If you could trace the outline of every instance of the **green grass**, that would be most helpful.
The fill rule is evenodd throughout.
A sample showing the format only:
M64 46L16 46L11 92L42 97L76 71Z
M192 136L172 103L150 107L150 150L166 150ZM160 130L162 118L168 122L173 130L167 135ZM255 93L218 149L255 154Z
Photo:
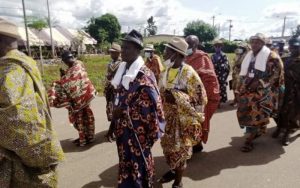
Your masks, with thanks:
M106 66L110 60L110 56L84 56L86 57L81 57L80 60L84 62L85 65L90 79L96 88L99 93L99 95L103 95L105 77L107 68ZM62 68L66 69L66 66L61 63L55 63L57 64L49 65L45 65L44 67L44 71L43 80L46 87L48 89L52 82L60 79L59 70L59 68L64 67ZM227 54L230 62L232 68L233 63L234 53L229 53L231 54Z
M99 93L99 95L103 95L104 84L107 66L108 62L110 61L110 57L108 56L84 56L86 57L81 57L80 60L83 61L86 67L88 74L89 77L95 87ZM49 87L53 81L59 80L60 78L59 68L64 67L62 68L66 69L66 66L61 63L56 63L56 64L44 66L44 71L43 80L46 88L49 89Z

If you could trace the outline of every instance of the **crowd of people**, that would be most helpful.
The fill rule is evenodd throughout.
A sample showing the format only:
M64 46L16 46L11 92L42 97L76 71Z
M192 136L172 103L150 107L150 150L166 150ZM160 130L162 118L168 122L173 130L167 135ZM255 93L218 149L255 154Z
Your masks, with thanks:
M108 63L104 93L107 103L106 108L107 118L110 123L106 137L110 142L116 141L119 159L118 188L149 188L154 186L154 159L150 150L159 139L169 170L156 181L163 183L173 181L172 188L183 187L182 177L187 166L187 162L195 152L201 152L209 137L211 119L216 110L227 102L227 89L230 64L226 55L222 50L223 44L221 40L214 40L215 53L210 56L199 48L201 43L196 35L190 35L185 38L175 37L165 44L162 62L151 43L144 46L142 35L134 29L122 39L121 46L114 42L109 50L112 62ZM79 138L73 142L81 148L95 140L95 119L90 105L97 93L89 78L83 62L76 60L68 50L61 54L62 60L67 66L66 70L60 69L61 78L53 83L47 93L44 87L40 73L34 60L17 50L17 41L20 37L16 25L7 20L0 18L0 138L0 187L57 187L57 179L56 168L58 163L64 159L64 154L52 127L50 107L67 108L70 122L78 132ZM278 129L272 135L275 139L283 133L282 144L289 145L289 135L299 127L300 119L300 36L293 36L289 41L289 54L285 56L268 45L268 38L260 32L250 37L249 43L240 43L235 51L236 57L232 65L232 80L228 83L234 94L232 105L237 107L237 117L240 127L245 129L245 141L241 147L241 152L251 152L254 148L253 142L265 133L271 118L275 120ZM140 55L144 50L144 58Z

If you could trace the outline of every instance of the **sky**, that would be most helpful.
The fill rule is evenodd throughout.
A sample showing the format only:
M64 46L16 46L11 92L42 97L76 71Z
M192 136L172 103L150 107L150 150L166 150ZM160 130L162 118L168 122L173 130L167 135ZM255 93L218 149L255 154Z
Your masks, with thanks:
M292 30L300 23L300 0L253 0L249 1L235 0L49 0L52 20L55 20L55 25L60 25L64 27L79 29L87 25L87 21L92 17L98 17L106 13L114 14L118 19L122 28L122 32L127 32L133 29L143 32L147 24L147 19L152 15L158 28L158 34L168 34L183 35L183 30L187 23L194 20L202 20L213 25L213 16L215 17L214 24L220 32L220 38L229 38L229 20L232 20L232 35L231 39L245 39L258 32L264 33L268 36L281 36L283 27L284 17L286 17L286 23L285 36L290 35ZM22 27L24 24L23 17L22 4L22 0L0 0L0 16L10 19ZM28 16L46 17L47 13L46 0L25 0L26 12Z

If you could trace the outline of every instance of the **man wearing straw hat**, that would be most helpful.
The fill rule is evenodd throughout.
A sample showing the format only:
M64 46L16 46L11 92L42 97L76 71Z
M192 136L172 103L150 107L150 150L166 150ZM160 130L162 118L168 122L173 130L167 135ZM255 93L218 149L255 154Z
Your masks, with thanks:
M227 86L228 84L227 79L230 71L230 67L229 62L227 56L222 50L223 45L223 41L219 39L216 39L213 43L214 45L215 53L211 55L212 62L214 65L216 75L217 75L220 88L220 97L221 97L219 106L220 108L222 103L226 103L228 99L227 96Z
M161 139L161 145L167 162L170 168L168 172L163 175L159 182L163 183L174 180L172 187L177 188L182 187L182 176L187 164L187 160L191 158L192 154L192 147L201 142L202 132L201 126L204 120L204 109L207 102L206 92L200 78L195 70L190 66L184 63L184 58L185 58L188 45L183 38L173 37L169 44L166 44L164 55L166 69L162 76L160 83L161 92L163 100L163 104L166 120L165 134Z
M115 75L121 62L121 58L120 55L121 51L121 47L119 44L113 43L109 51L112 61L108 64L107 69L106 78L105 82L104 95L106 99L106 112L108 120L109 121L110 121L112 125L115 122L112 120L113 108L115 96L115 92L114 88L111 83L111 81ZM111 126L109 127L113 127L115 126ZM110 133L106 134L109 135ZM108 130L111 131L113 130Z
M154 45L152 44L147 44L145 48L144 49L144 53L146 60L145 64L154 74L157 81L158 83L160 75L164 68L162 64L159 56L155 54L154 53Z
M56 166L64 157L62 149L54 132L52 127L50 110L46 93L37 64L34 60L17 50L17 41L20 37L16 25L4 19L0 18L0 139L0 188L17 187L57 187L57 181Z

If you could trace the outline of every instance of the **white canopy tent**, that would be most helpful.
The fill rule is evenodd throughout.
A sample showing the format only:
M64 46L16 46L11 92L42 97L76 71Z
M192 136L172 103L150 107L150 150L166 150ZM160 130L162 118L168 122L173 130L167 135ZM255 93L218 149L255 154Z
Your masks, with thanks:
M60 27L56 27L58 28L52 28L52 34L54 45L55 46L60 47L64 47L66 46L70 47L74 41L81 39L82 39L82 43L85 45L92 45L97 44L97 41L94 39L87 33L82 30L69 29ZM46 28L40 31L33 29L29 28L28 31L29 36L30 46L50 46L51 44L50 33L50 29ZM25 28L19 26L18 30L21 36L21 40L19 42L20 45L26 45L26 35Z
M29 29L28 30L29 42L30 46L36 46L43 45L41 46L45 45L42 39L41 41L40 38L33 32ZM18 41L19 45L26 45L27 40L26 36L26 32L24 27L20 27L19 26L18 31L21 37L21 40Z

